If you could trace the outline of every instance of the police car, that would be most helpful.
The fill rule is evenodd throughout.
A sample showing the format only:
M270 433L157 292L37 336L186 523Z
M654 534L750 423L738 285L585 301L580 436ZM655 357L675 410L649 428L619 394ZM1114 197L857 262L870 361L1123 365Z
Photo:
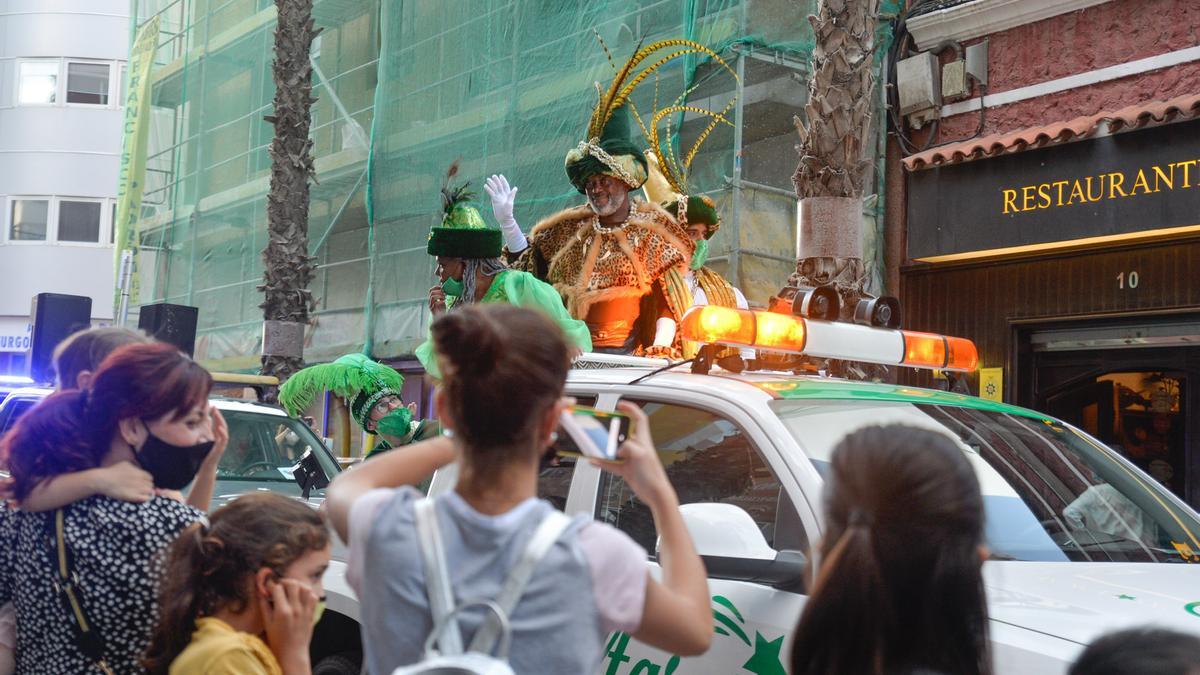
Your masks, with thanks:
M846 434L867 425L901 423L933 430L956 440L975 468L984 496L991 559L984 566L996 673L1063 673L1084 646L1107 631L1150 623L1200 635L1200 515L1114 451L1070 425L1031 410L950 392L785 373L659 370L664 362L586 354L569 376L567 393L603 410L613 410L620 399L641 405L649 417L652 436L681 502L683 516L709 571L716 635L707 655L685 659L647 647L621 632L610 636L600 672L607 675L784 673L790 638L804 602L803 553L821 537L823 477L834 445ZM693 309L682 323L683 334L696 342L786 351L830 358L969 371L978 366L974 344L958 338L812 319L794 315L706 307ZM652 554L647 563L656 574L656 533L650 512L618 477L567 459L541 473L539 493L569 513L585 513L625 531ZM356 621L358 608L338 569L325 580L330 609ZM453 470L444 470L434 477L431 493L453 489Z

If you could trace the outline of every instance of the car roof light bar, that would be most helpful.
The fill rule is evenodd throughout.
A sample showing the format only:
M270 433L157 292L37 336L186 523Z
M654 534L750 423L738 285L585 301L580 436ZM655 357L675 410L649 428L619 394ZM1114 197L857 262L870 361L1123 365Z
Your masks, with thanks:
M779 313L734 309L710 305L694 307L686 313L681 323L681 332L684 339L703 344L717 344L807 355L814 357L963 372L973 372L978 365L978 354L975 345L968 339L933 334L820 320Z

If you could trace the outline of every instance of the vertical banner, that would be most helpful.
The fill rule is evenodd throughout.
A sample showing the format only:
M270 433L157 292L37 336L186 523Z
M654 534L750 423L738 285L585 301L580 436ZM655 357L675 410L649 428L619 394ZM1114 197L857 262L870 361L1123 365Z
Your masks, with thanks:
M981 398L999 402L1003 401L1003 367L980 368L980 378L979 395Z
M150 121L150 73L156 51L159 34L160 16L155 16L139 28L130 52L127 73L128 80L123 129L123 142L119 171L118 200L115 226L114 279L121 280L121 259L124 251L132 252L132 272L129 276L129 300L131 304L138 302L140 277L139 258L140 239L137 225L143 196L147 146ZM114 289L114 317L119 309L121 290L119 286Z

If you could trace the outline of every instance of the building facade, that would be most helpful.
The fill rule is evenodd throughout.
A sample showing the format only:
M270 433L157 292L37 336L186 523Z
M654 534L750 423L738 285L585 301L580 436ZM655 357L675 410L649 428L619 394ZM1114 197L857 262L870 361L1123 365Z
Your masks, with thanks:
M1055 2L941 2L906 19L907 40L916 59L933 52L945 95L935 108L907 118L890 153L889 238L910 326L969 337L979 344L982 369L969 385L985 395L1045 411L1077 424L1118 449L1194 506L1200 506L1200 169L1200 56L1193 29L1200 23L1200 6L1186 0L1074 0Z
M93 322L111 321L114 280L112 224L116 198L125 64L128 50L129 8L127 0L90 0L86 3L63 0L0 0L0 373L23 374L27 365L31 299L41 291L91 296Z
M563 172L563 157L579 142L595 99L594 82L611 79L611 67L596 37L598 32L617 61L627 58L640 40L687 37L709 46L729 63L733 75L706 57L678 62L640 90L637 104L647 110L656 91L661 105L687 90L689 101L720 110L735 93L739 100L724 124L709 137L692 166L692 188L712 196L725 219L709 257L759 305L782 286L795 265L797 206L790 178L797 161L792 117L803 109L812 36L804 8L789 0L758 1L614 0L576 4L530 0L454 0L439 3L315 0L314 17L322 32L313 47L314 145L317 174L310 207L309 238L318 273L311 287L318 302L304 352L311 362L366 348L375 357L403 361L428 333L427 295L435 265L424 249L430 227L440 219L439 187L450 163L461 159L460 180L471 180L484 216L492 217L481 184L491 173L504 173L520 188L515 216L526 230L546 214L583 201ZM272 0L134 0L132 10L137 25L160 16L160 45L151 77L153 109L140 227L143 250L142 303L163 301L200 307L196 357L223 369L256 369L261 337L260 251L264 248L271 126L263 121L274 93L270 70L275 11ZM674 126L686 145L706 120L685 114ZM871 199L864 220L872 247L883 202Z

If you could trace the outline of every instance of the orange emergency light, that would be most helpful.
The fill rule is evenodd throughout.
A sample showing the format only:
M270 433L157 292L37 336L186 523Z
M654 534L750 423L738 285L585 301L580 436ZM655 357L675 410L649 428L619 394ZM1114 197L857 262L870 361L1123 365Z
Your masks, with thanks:
M806 318L789 314L744 310L709 305L694 307L684 315L680 329L684 339L703 344L746 347L772 351L803 354L815 357L964 372L974 371L978 365L978 355L975 345L967 339L913 331L906 331Z

